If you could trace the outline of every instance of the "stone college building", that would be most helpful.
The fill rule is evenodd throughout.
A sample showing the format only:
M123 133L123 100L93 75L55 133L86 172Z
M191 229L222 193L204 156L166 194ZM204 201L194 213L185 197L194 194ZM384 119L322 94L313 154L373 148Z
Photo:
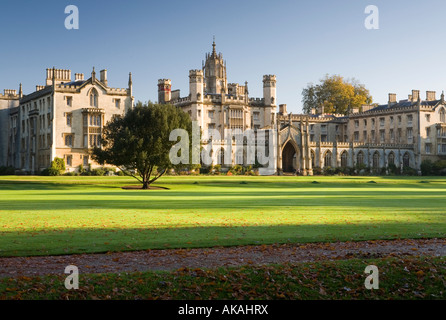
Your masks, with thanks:
M90 79L85 80L83 74L76 74L73 81L70 70L53 69L46 69L46 84L36 86L36 91L28 95L24 95L20 84L19 94L16 90L4 90L4 94L0 96L0 166L10 166L23 173L37 174L50 166L52 160L57 157L64 159L68 171L73 171L81 164L85 167L97 165L90 160L90 152L94 146L100 146L100 140L103 125L117 115L122 115L133 106L132 85L131 73L129 79L129 87L125 89L117 89L108 87L107 70L101 70L99 80L93 67Z
M274 140L266 142L273 148L273 174L294 173L313 176L316 169L333 168L371 168L380 173L391 167L402 169L407 166L418 171L423 160L428 159L434 161L446 158L446 104L443 93L438 99L435 92L427 91L424 100L418 90L413 90L407 99L398 100L395 94L390 94L387 104L376 106L364 106L359 110L353 110L348 116L331 114L326 114L321 110L314 110L309 114L292 114L287 112L286 105L277 106L276 85L276 75L264 75L263 80L263 97L250 97L247 82L242 85L235 83L228 83L225 62L221 53L217 53L214 41L211 53L207 53L201 69L189 71L189 95L182 97L179 90L172 90L171 79L158 80L158 103L176 105L190 115L191 119L198 122L201 130L212 129L218 130L223 138L225 129L235 129L273 132ZM64 158L68 171L74 171L80 165L95 165L90 158L91 148L100 144L101 128L114 116L123 114L134 106L131 73L127 89L116 89L108 87L107 70L102 70L97 80L94 68L88 80L84 80L83 74L76 74L73 81L70 70L52 69L46 70L46 85L36 87L36 91L28 95L23 94L21 84L19 90L4 90L4 94L0 95L0 166L11 166L22 172L35 174L48 167L55 157ZM233 149L229 163L224 158L227 142L205 140L203 144L212 144L212 162L226 168L236 164L246 164L246 150Z
M357 167L369 167L377 171L386 170L390 165L401 169L408 167L419 170L422 160L429 159L433 161L446 157L446 127L444 94L437 100L435 92L427 91L425 100L421 99L420 92L414 89L407 99L398 101L395 94L389 94L388 104L377 106L364 106L359 110L354 110L349 116L324 114L323 110L313 110L311 114L295 114L287 113L286 105L277 106L276 87L276 75L265 75L263 79L263 98L250 97L247 83L243 85L227 82L226 64L221 53L217 54L214 41L212 53L207 54L201 70L191 70L189 74L190 84L189 95L181 98L179 90L171 91L172 82L166 78L158 81L159 102L173 104L180 107L191 116L192 120L198 121L202 130L217 129L223 138L225 129L257 130L273 130L275 134L274 147L274 170L276 174L291 173L299 173L305 175L313 175L313 169ZM221 164L224 168L224 152L227 146L224 141L202 141L213 144L213 164ZM238 151L233 147L232 164L246 164L246 150Z

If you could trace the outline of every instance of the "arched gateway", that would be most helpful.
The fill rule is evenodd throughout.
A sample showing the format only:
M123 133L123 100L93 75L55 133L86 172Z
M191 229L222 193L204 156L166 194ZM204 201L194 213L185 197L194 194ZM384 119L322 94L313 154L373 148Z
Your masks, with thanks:
M297 169L297 152L290 140L285 146L283 149L282 154L282 168L283 172L290 173L294 173Z

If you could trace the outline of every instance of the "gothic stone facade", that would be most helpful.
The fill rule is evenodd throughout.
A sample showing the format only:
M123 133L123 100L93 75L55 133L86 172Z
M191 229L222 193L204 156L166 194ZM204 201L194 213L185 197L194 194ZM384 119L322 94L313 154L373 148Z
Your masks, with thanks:
M212 143L212 158L214 164L221 164L226 167L236 164L243 164L246 159L246 152L236 149L234 141L230 162L223 157L228 147L225 137L225 130L230 129L244 132L249 129L254 130L260 130L271 129L275 121L275 112L277 108L276 89L276 75L264 75L263 80L263 98L254 98L249 96L248 82L243 85L227 82L226 64L221 53L217 54L214 41L212 52L207 54L201 70L189 70L189 95L181 98L179 90L171 90L172 86L171 79L160 79L158 83L158 102L164 104L168 103L180 107L184 112L188 113L193 121L197 121L203 134L209 129L218 130L221 140L212 139L212 142L203 139L202 144Z
M419 90L413 90L408 99L397 101L395 94L389 94L389 101L386 105L372 106L363 106L361 112L356 110L348 116L319 114L297 115L279 113L277 118L278 138L278 172L299 172L305 175L312 175L315 167L322 168L356 167L360 165L371 168L377 171L387 170L389 166L394 165L399 168L410 167L416 169L420 174L420 167L423 160L429 160L434 161L446 158L446 104L443 93L440 99L436 99L436 93L432 91L426 92L426 99L422 101Z
M84 80L84 74L74 74L76 79L72 80L70 70L53 69L46 70L46 83L42 86L36 86L36 91L28 95L23 95L22 87L18 95L15 90L5 90L5 94L0 96L0 165L14 167L24 173L35 174L50 166L52 160L57 157L64 159L67 167L67 171L75 171L81 164L85 167L98 165L90 159L90 153L93 147L100 145L100 138L103 126L116 115L122 115L133 106L132 86L131 73L129 79L129 88L125 89L112 88L108 86L107 70L100 71L100 79L96 78L94 67L90 79Z
M288 114L285 105L276 106L276 75L265 75L263 80L264 98L250 98L247 83L243 86L227 82L226 64L221 55L216 53L214 41L212 53L207 54L201 70L191 70L189 75L190 81L189 96L180 98L180 90L171 91L171 80L161 79L158 83L159 102L173 104L180 107L199 123L202 130L217 129L224 138L224 129L261 130L274 131L274 170L276 174L291 173L313 175L313 168L368 167L378 171L387 170L391 164L399 168L410 167L419 170L422 160L429 159L434 161L446 157L446 128L444 95L437 101L435 92L427 91L426 100L421 100L420 91L414 90L407 100L396 101L396 94L389 94L389 101L386 105L372 106L363 106L361 112L355 110L348 116L317 113L297 115ZM227 146L225 141L210 141L204 140L204 144L213 143L213 164L223 164L222 157ZM232 165L242 163L246 160L246 147L243 153L238 154L237 149L232 148Z
M223 138L226 129L264 131L274 133L272 141L268 141L273 150L271 166L274 174L293 173L312 175L315 168L369 167L381 172L393 165L399 168L410 167L420 171L421 162L426 159L434 161L446 158L446 104L443 93L438 100L435 92L428 91L423 101L418 90L413 90L408 99L397 101L396 94L389 94L388 104L373 106L364 106L359 110L354 110L348 116L317 113L295 115L287 112L286 105L277 106L276 85L276 75L263 76L263 98L249 97L248 84L227 83L226 64L221 54L217 54L214 41L212 52L207 54L201 70L191 70L189 74L189 95L181 98L179 90L171 91L172 83L167 79L158 80L158 98L160 103L176 105L190 115L191 119L198 122L201 130L216 129ZM90 149L100 144L101 127L115 115L121 115L134 106L131 75L128 89L116 89L108 87L107 70L102 70L97 80L94 68L90 79L84 80L83 74L76 74L72 81L70 70L47 69L46 85L36 87L36 91L24 96L20 85L19 93L15 90L6 90L0 96L0 166L10 166L27 173L36 173L48 167L55 157L64 158L69 171L75 170L79 165L97 165L90 160ZM227 164L226 168L235 164L246 164L246 149L241 151L233 146L230 161L224 158L228 146L226 140L203 140L202 144L211 144L213 149L212 160L214 164Z

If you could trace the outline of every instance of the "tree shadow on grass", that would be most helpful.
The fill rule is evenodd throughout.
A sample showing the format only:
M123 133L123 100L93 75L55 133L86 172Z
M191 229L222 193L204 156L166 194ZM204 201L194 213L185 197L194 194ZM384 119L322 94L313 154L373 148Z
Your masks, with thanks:
M85 189L85 187L93 187L109 189L116 189L121 187L111 184L95 184L84 182L62 183L55 182L31 181L2 180L0 180L0 191L3 190L64 190L81 189Z
M362 211L364 207L369 207L369 211L390 208L398 209L398 211L419 212L426 213L432 211L444 213L444 207L446 207L446 198L443 193L433 194L427 193L422 195L411 192L396 192L391 195L384 192L373 194L369 192L356 192L351 196L335 193L318 194L309 192L301 193L278 192L268 196L261 194L244 194L240 195L236 193L208 192L204 194L189 192L172 192L161 190L154 190L149 192L139 191L122 191L114 192L49 193L39 196L39 200L34 196L24 197L18 201L7 199L0 200L0 210L27 211L59 211L62 215L64 210L103 209L139 209L143 210L158 209L170 210L199 209L216 210L233 208L237 209L273 209L280 210L285 207L294 207L298 210L307 207L327 208L327 211L344 210L350 211L355 208Z
M353 225L345 224L334 225L324 224L279 225L267 226L235 226L225 227L221 226L161 228L130 228L124 229L108 228L88 229L82 228L35 232L2 232L0 239L0 256L20 256L61 255L83 253L101 253L115 251L129 251L153 249L189 248L206 247L269 244L280 243L294 243L381 240L387 239L410 238L429 238L444 237L445 223L435 223L425 224L385 222L387 223L370 223ZM428 231L420 232L421 228L425 228L430 227Z

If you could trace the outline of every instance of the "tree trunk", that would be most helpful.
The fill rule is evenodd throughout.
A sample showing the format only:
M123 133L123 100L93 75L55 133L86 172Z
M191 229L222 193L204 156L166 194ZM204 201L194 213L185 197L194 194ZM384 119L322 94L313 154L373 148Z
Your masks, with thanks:
M143 184L142 189L144 190L148 190L150 186L149 182L148 181L144 181Z

